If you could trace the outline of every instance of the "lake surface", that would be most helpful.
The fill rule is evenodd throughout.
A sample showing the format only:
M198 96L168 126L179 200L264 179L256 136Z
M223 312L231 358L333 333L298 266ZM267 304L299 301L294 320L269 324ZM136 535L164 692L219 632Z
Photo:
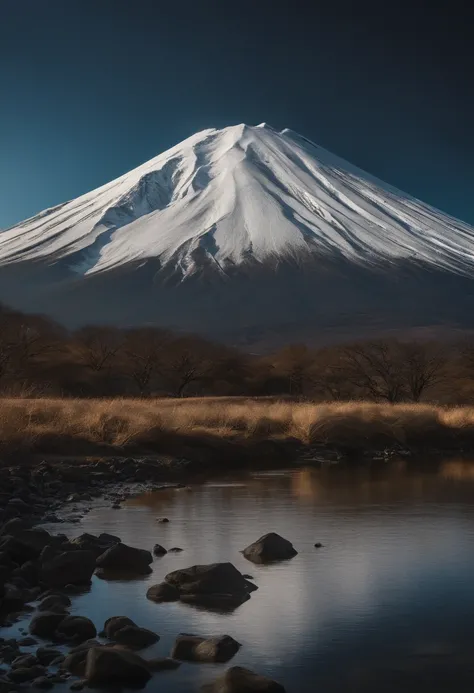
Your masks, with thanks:
M151 550L155 543L183 548L183 552L155 559L151 577L127 582L106 582L95 578L91 592L73 600L73 612L90 616L99 630L109 616L126 615L161 635L161 641L143 654L168 655L176 635L181 632L208 635L228 634L243 644L239 653L226 665L183 664L180 670L156 674L146 689L175 693L194 692L229 666L238 664L268 675L285 685L287 693L401 691L473 691L474 673L474 465L456 460L445 461L429 471L411 471L402 459L375 470L307 469L262 473L194 485L190 490L160 491L127 501L121 510L95 506L79 525L59 527L68 534L111 532L126 543ZM260 590L231 614L215 613L182 604L154 604L146 599L146 590L172 570L196 564L230 560L242 572L251 574ZM299 554L290 561L265 567L252 565L238 552L269 530L278 532L293 543ZM156 517L168 516L169 524L158 524ZM314 549L314 542L323 542L324 548Z

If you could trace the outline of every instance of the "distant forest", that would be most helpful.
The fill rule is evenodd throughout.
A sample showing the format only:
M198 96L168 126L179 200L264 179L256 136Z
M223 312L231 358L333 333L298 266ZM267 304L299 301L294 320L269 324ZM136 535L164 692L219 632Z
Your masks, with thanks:
M145 397L234 396L272 396L321 401L348 400L367 400L384 402L425 401L452 404L465 404L474 402L474 345L467 340L448 344L429 341L409 341L394 339L382 339L315 349L302 344L291 344L273 353L255 355L192 335L184 335L153 327L124 329L102 326L88 326L72 332L43 316L23 314L1 305L0 310L0 389L3 396L106 397L134 396Z

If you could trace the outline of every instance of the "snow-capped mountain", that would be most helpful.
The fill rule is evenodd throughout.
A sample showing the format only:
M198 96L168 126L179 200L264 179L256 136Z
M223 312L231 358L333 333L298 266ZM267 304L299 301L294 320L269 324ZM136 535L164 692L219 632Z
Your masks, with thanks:
M329 328L335 333L413 327L448 323L465 326L469 323L474 269L474 229L388 185L288 129L278 132L264 124L254 127L244 125L202 131L101 188L44 212L0 233L0 299L24 310L43 311L73 326L87 322L109 322L123 324L152 323L234 339L239 334L257 338L260 332L286 335L286 339Z

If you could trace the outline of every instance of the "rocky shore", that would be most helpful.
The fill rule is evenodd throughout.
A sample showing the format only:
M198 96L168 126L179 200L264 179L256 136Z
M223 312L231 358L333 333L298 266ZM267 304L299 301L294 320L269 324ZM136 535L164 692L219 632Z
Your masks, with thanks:
M123 544L120 537L104 533L97 536L84 533L72 540L60 532L54 534L37 525L45 523L79 522L93 500L101 497L115 509L131 495L171 487L182 487L189 464L178 460L111 459L92 461L46 461L0 468L0 693L15 693L35 689L49 689L61 684L75 690L90 687L142 688L158 672L178 668L182 661L205 662L228 662L241 647L229 634L207 637L179 634L168 658L144 657L137 653L160 641L159 635L135 623L130 617L118 616L107 620L100 631L90 618L70 612L75 596L91 589L93 574L106 580L124 572L130 577L151 573L152 552ZM244 603L257 588L230 563L193 567L168 574L164 582L149 589L147 596L153 602L178 600L211 608L234 609ZM282 693L284 689L273 681L240 667L232 667L202 690L235 693L243 690ZM24 627L20 637L2 638L2 630L20 622Z

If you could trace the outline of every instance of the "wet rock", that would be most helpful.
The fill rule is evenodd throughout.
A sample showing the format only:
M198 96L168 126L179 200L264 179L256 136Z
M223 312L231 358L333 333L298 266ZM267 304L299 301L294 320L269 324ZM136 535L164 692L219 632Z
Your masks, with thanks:
M226 635L219 637L209 638L205 638L192 635L183 634L177 637L171 653L172 658L180 660L200 662L218 662L223 663L229 661L240 649L241 645L230 636Z
M29 625L29 630L32 635L36 635L42 638L52 638L54 635L59 625L65 617L64 613L50 612L40 612L34 616Z
M269 533L259 538L258 540L244 549L243 552L244 557L253 562L259 564L289 559L297 555L297 552L289 541L275 533Z
M157 522L162 523L168 523L170 522L168 518L164 517L165 518L157 518Z
M82 594L90 590L91 584L90 581L84 584L69 584L65 585L63 589L67 594L76 595Z
M11 669L8 674L8 678L15 683L19 683L19 684L31 681L45 674L45 668L39 665L26 668Z
M153 586L149 588L146 595L148 599L157 603L170 602L179 600L180 596L179 590L174 586L166 582L164 582Z
M68 616L62 620L57 629L57 635L71 642L81 643L94 638L97 634L95 626L91 620L86 617L80 616Z
M38 585L39 571L38 566L36 562L31 561L27 561L18 568L12 572L12 576L16 578L19 577L25 581L28 585L33 586Z
M39 556L39 552L27 544L26 544L15 537L9 536L5 536L0 539L0 551L5 553L16 563L20 565L30 560L34 560Z
M162 546L158 544L156 544L153 549L153 555L157 557L162 556L167 554L167 550Z
M44 666L48 666L54 661L61 657L64 659L60 651L56 650L52 648L45 647L41 647L36 650L36 657L40 664Z
M318 542L314 544L314 547L317 548L322 548L323 546L323 544L319 542Z
M178 553L183 551L183 549L179 547L173 547L168 550L169 553Z
M105 571L124 571L137 574L147 574L151 572L150 565L153 559L151 553L145 550L134 548L122 543L110 547L102 555L97 558L97 566Z
M101 533L98 538L98 539L102 545L107 546L105 545L110 546L116 544L121 543L121 539L118 537L114 535L106 533Z
M63 612L71 606L71 601L68 596L60 593L53 593L43 598L37 607L37 611L58 611Z
M6 663L10 663L19 656L21 653L19 649L16 645L5 645L0 648L0 661Z
M124 616L116 616L110 618L106 620L103 631L106 637L110 639L114 639L117 632L127 626L136 626L135 622L128 617Z
M43 676L36 678L32 683L33 687L44 690L51 689L54 685L53 681L45 676Z
M200 689L202 693L285 693L284 687L276 682L264 676L259 675L247 669L240 667L233 667L229 669L213 683L203 685Z
M12 498L8 501L7 505L7 509L13 509L17 512L21 514L30 514L30 507L23 499L18 497L19 498Z
M243 577L247 580L252 580L255 578L251 575L247 574L243 574Z
M13 669L22 668L29 668L38 664L39 662L35 655L31 654L26 654L18 657L14 659L11 665Z
M155 633L147 629L132 625L127 625L115 632L114 640L118 643L135 650L141 650L159 641L159 636Z
M25 590L15 584L8 582L3 585L3 607L9 612L20 609L26 602L29 596L25 594Z
M135 654L124 649L117 649L105 647L98 647L89 649L87 656L85 678L90 686L99 686L114 684L136 688L143 688L152 676L145 660Z
M50 561L61 552L57 548L53 546L45 546L39 556L39 562L41 566L42 564Z
M24 518L16 517L11 519L4 523L0 529L0 536L4 535L17 536L15 535L23 530L31 527L31 521Z
M43 583L55 587L61 587L70 584L76 585L90 582L96 563L96 558L94 553L90 551L79 551L63 552L49 561L43 564L41 570L41 579Z
M36 644L37 644L37 640L31 637L24 637L24 638L19 639L17 644L20 646L32 646Z
M100 643L96 640L90 640L92 641L87 641L72 649L70 651L60 666L62 670L65 670L76 676L81 676L82 678L85 674L87 654L90 649L94 647L100 647Z
M250 594L256 587L247 581L239 571L230 563L218 563L207 565L196 565L189 568L174 571L165 576L165 582L176 588L180 595L180 599L189 603L208 605L235 607L249 599Z
M69 686L70 690L75 691L81 691L87 685L87 681L85 680L77 680L79 681L75 681Z
M69 543L72 550L85 550L94 552L97 557L104 553L111 544L107 542L103 542L97 537L87 533L85 533L73 539Z
M154 658L146 661L147 667L153 672L157 672L169 670L175 670L181 666L181 662L168 657L163 658Z

